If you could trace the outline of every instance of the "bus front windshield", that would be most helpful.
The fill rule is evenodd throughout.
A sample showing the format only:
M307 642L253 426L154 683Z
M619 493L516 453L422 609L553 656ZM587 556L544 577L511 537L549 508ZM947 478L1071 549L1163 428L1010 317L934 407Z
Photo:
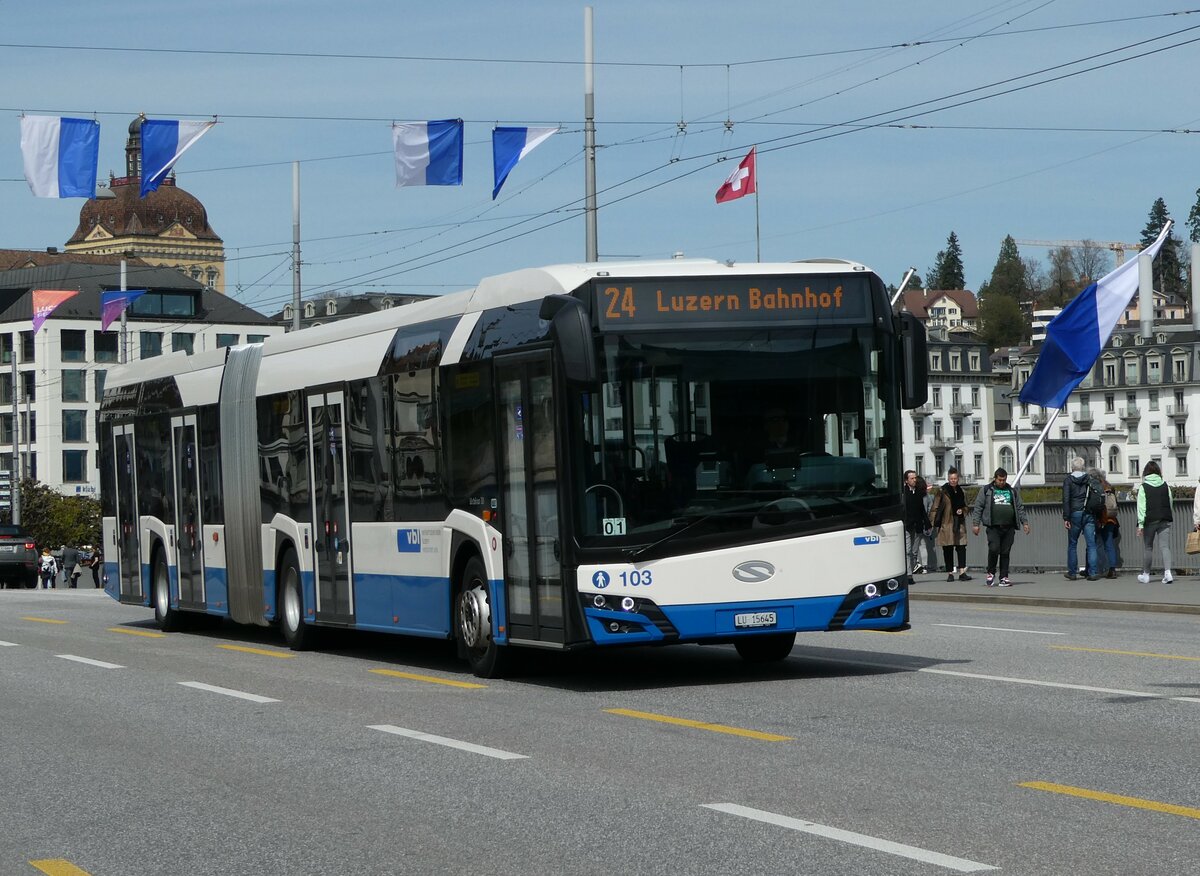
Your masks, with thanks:
M853 518L856 523L880 523L879 513L896 505L899 443L889 339L864 326L693 332L607 334L600 339L600 392L583 394L574 419L579 435L570 443L583 457L571 462L575 501L575 530L581 548L619 548L628 554L648 552L671 541L700 538L728 544L839 524L833 518Z

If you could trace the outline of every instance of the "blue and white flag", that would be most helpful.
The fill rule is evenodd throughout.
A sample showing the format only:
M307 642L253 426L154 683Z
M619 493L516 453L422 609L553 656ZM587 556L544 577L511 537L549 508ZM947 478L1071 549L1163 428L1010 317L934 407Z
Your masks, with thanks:
M25 177L34 196L50 198L95 197L98 162L99 136L99 124L96 120L39 116L22 116L20 120L21 128L21 148L23 156Z
M559 130L557 127L498 127L493 130L494 188L492 198L496 198L507 177L516 164L538 146Z
M217 123L212 121L155 120L145 119L140 128L141 145L141 180L140 197L145 197L148 193L156 190L177 159Z
M1125 262L1108 274L1079 293L1047 326L1047 336L1032 373L1018 395L1023 403L1040 405L1045 408L1062 408L1073 390L1082 382L1094 365L1124 311L1139 288L1138 259ZM1157 239L1141 252L1154 258L1172 228L1169 221Z
M409 123L394 123L392 127L396 170L396 187L462 185L463 146L463 121L460 119Z

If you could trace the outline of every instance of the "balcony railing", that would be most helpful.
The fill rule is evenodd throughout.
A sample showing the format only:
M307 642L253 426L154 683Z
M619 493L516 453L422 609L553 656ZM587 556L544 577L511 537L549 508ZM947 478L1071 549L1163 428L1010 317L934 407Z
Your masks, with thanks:
M1035 426L1044 426L1048 420L1048 414L1045 410L1041 410L1032 414L1030 419L1032 424Z
M1165 409L1168 417L1175 418L1186 418L1188 415L1188 409L1186 405L1167 405Z
M1090 428L1094 418L1091 410L1080 410L1073 413L1071 417L1073 423L1085 428Z
M921 417L931 415L934 411L933 405L927 401L926 403L910 410L913 417Z
M952 403L950 407L950 412L952 416L966 416L971 414L975 411L973 407L964 403L959 402L957 403Z
M1119 415L1122 420L1137 420L1141 418L1141 410L1136 406L1129 406L1121 409Z
M1185 436L1175 435L1168 439L1167 446L1172 449L1184 449L1190 447L1190 440Z
M956 449L957 444L949 439L944 437L935 437L930 440L930 448L933 452L938 453L947 452Z

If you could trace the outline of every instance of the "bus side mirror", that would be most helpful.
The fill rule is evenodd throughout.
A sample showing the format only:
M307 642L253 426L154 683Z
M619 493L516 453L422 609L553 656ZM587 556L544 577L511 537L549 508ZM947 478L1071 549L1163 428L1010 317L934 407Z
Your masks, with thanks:
M587 384L596 383L597 372L590 320L580 301L572 297L564 295L548 295L543 299L539 312L539 318L550 321L550 332L559 353L565 377L569 382Z
M926 403L928 396L928 361L925 326L912 313L904 312L898 315L898 331L901 362L901 408L913 409Z

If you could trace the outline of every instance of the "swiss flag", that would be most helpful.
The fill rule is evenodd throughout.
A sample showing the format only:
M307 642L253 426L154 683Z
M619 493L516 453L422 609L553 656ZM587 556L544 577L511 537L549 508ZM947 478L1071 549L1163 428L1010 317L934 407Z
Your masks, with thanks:
M747 155L716 192L716 202L721 203L733 200L755 192L756 188L755 155L756 146L752 148Z

